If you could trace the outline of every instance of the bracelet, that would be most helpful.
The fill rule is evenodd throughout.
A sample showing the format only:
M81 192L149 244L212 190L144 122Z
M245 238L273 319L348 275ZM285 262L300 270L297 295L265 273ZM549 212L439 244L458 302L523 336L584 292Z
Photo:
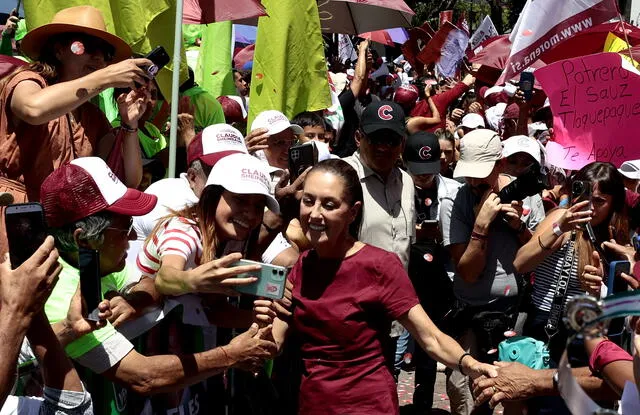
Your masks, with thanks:
M121 123L120 128L127 133L136 133L138 130L138 128L133 128L129 126L124 123Z
M468 352L464 352L460 357L458 363L458 369L461 374L465 376L467 376L464 372L462 367L462 363L463 359L467 356L471 356L472 355Z
M541 240L541 236L539 234L538 236L538 241L539 245L543 250L548 251L552 249L548 247L543 244Z
M277 229L276 228L272 228L267 225L263 222L262 221L262 226L264 226L264 227L269 233L273 233L277 231Z
M485 241L488 239L488 235L482 234L472 230L471 239L481 240L479 241Z
M225 361L226 359L225 366L229 366L231 360L228 355L224 349L224 346L221 346L220 349L223 353L225 356Z
M563 235L564 232L561 229L558 223L556 222L555 221L552 225L552 229L554 234L559 237Z

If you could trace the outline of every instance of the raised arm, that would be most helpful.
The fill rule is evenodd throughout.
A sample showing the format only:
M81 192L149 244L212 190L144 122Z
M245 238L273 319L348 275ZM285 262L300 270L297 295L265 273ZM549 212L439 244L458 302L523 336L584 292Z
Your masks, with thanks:
M35 81L27 81L21 82L16 86L10 102L10 107L13 115L21 121L34 125L44 124L68 113L78 107L104 90L111 87L135 87L135 83L142 84L146 83L147 78L141 66L152 65L148 59L128 59L96 71L83 77L73 80L59 83L42 88Z

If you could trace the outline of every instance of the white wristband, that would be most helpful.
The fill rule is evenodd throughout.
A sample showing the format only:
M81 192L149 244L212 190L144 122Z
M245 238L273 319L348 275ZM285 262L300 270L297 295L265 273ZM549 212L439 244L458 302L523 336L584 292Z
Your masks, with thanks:
M553 223L552 227L553 231L554 234L559 237L562 236L563 233L558 224L559 223Z

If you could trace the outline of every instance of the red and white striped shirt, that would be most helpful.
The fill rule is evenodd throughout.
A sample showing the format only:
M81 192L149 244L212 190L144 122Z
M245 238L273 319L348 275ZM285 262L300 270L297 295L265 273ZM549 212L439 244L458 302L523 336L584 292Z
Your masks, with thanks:
M160 267L162 257L169 255L177 255L183 257L186 261L185 270L192 269L199 265L203 250L200 230L195 221L180 217L175 217L165 221L156 234L149 240L145 244L138 256L136 263L143 275L154 278Z

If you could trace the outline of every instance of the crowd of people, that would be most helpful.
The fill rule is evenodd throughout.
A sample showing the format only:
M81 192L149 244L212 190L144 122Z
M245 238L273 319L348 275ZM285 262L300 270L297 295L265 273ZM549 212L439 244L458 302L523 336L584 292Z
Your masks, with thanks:
M289 414L399 414L397 385L401 368L415 367L414 413L430 413L438 364L444 365L452 414L490 413L501 402L506 413L570 413L560 396L555 369L568 346L574 376L588 395L613 409L627 383L640 384L632 355L638 356L635 319L621 325L617 333L576 340L561 320L570 299L582 295L605 298L614 278L625 282L624 291L640 287L634 274L636 229L640 222L640 160L629 160L619 167L595 161L574 172L548 163L544 144L554 139L552 110L543 90L535 89L530 100L515 82L497 86L481 77L481 65L467 66L456 79L438 77L429 66L419 72L402 58L392 62L376 55L367 39L359 43L355 62L331 61L327 72L337 90L343 120L336 125L324 111L306 111L289 118L276 108L260 113L247 125L251 74L233 70L237 95L215 97L190 79L182 85L178 125L177 178L167 178L167 103L147 68L154 63L133 55L129 44L107 31L100 11L88 5L60 10L50 23L25 33L24 23L11 16L1 39L16 37L12 49L0 46L0 51L28 60L0 79L0 204L40 202L49 234L31 258L13 270L7 259L0 266L0 413L184 413ZM98 251L102 301L93 320L79 288L83 285L81 251ZM289 268L277 300L245 294L268 269ZM505 342L518 339L541 346L535 365L502 353ZM291 148L311 144L316 160L302 171L291 171ZM609 276L609 261L629 260L629 272ZM4 220L0 221L0 253L4 257L10 249Z

